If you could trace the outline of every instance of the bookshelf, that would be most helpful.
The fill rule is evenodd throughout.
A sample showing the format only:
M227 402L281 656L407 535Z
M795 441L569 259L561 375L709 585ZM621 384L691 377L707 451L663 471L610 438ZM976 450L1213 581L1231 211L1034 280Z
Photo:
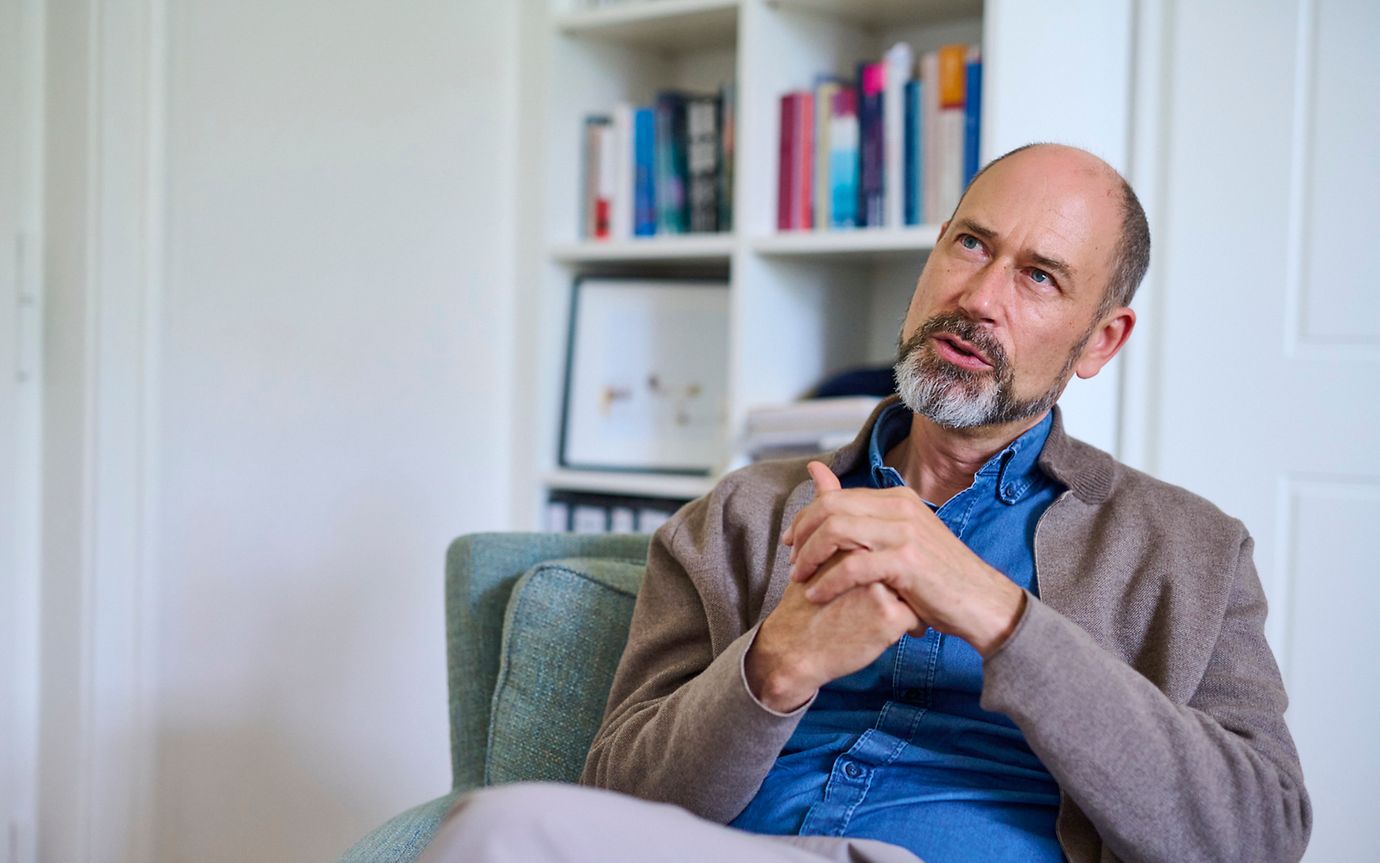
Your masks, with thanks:
M791 401L827 375L849 366L889 364L914 283L938 234L938 226L780 232L776 230L778 99L784 92L810 86L821 72L853 78L858 60L879 59L890 45L904 39L919 53L952 42L980 43L984 54L982 161L1030 140L1056 140L1087 146L1123 169L1128 145L1132 21L1131 0L1076 0L1054 5L992 0L643 0L593 8L575 0L530 0L524 27L524 82L518 126L533 170L517 201L520 231L518 276L521 308L532 310L533 349L524 357L521 456L515 469L519 526L538 528L548 493L571 491L688 499L712 488L714 477L562 469L557 457L571 285L578 275L713 276L729 282L728 417L720 435L726 468L749 407ZM598 241L578 238L581 122L586 114L606 112L621 100L647 105L661 88L713 91L729 80L737 84L733 232ZM1077 381L1063 401L1072 428L1099 445L1113 446L1119 395L1116 375L1103 374L1095 387L1076 393Z

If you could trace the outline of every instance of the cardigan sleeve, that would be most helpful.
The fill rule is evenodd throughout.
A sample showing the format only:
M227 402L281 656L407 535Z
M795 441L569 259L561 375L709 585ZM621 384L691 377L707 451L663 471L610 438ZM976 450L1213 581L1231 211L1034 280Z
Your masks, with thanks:
M771 711L751 695L744 674L744 659L758 628L752 625L714 655L709 615L730 613L723 606L744 576L730 572L723 555L704 551L702 540L719 536L703 526L718 520L717 502L703 498L688 505L654 534L648 554L645 578L636 602L627 643L614 679L602 724L594 740L579 782L655 801L673 803L707 819L727 824L748 805L809 704L787 714Z
M1311 810L1296 750L1283 718L1287 700L1277 665L1263 634L1267 603L1252 560L1252 540L1243 531L1225 616L1203 678L1187 704L1175 703L1136 670L1102 648L1080 627L1031 595L1013 635L985 661L982 707L1010 715L1063 790L1093 823L1104 844L1123 860L1296 860L1301 857L1311 830Z

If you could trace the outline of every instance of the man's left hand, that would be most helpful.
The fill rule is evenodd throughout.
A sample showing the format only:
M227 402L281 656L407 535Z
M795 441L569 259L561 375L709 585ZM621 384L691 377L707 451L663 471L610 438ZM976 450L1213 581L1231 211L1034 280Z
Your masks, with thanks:
M853 588L875 582L883 582L908 603L920 619L941 632L961 637L986 657L1008 639L1025 605L1025 591L978 557L952 533L911 488L844 490L826 465L816 461L807 466L816 486L816 498L798 514L781 539L792 548L792 580L808 583L805 595L810 601L823 604Z

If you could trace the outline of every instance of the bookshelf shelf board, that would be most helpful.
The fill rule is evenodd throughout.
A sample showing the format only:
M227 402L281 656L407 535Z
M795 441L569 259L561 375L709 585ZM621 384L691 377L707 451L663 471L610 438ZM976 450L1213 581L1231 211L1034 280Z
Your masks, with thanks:
M565 34L613 41L644 48L668 49L677 51L713 46L727 46L735 43L740 0L656 0L656 2L630 2L610 7L573 11L556 16L556 27Z
M548 489L677 499L686 498L696 498L708 493L716 482L715 478L703 476L694 476L557 469L544 474L542 480Z
M646 261L728 263L733 253L735 239L733 234L685 234L680 235L613 241L586 241L556 244L551 247L550 253L553 260L563 263Z
M880 27L921 22L931 24L962 18L975 18L983 13L983 0L767 0L768 6L786 10L798 10L816 13L864 27Z
M923 225L900 229L848 229L782 232L756 238L752 244L753 250L764 256L822 259L863 258L876 259L921 258L934 246L939 228L935 225Z

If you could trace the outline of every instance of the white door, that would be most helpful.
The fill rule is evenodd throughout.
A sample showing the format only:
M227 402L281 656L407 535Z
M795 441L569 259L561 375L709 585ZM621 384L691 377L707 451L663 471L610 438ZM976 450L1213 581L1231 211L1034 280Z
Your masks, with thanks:
M1163 55L1165 109L1160 130L1153 300L1146 336L1156 345L1149 382L1149 467L1163 478L1187 486L1244 520L1257 541L1255 558L1271 602L1268 630L1292 700L1287 719L1296 738L1316 814L1310 861L1380 860L1374 777L1380 770L1380 629L1375 624L1380 598L1375 551L1380 522L1380 140L1380 5L1366 0L1240 1L1168 5Z

